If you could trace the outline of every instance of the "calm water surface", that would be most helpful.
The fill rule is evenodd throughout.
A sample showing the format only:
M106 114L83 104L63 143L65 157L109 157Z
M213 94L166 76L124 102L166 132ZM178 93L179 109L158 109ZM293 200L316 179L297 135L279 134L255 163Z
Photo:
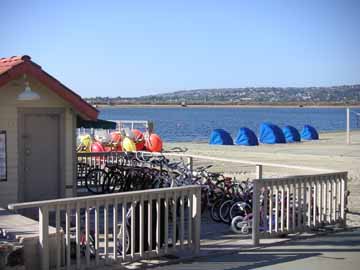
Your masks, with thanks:
M320 131L337 131L346 129L346 110L342 108L202 108L181 107L177 108L101 108L100 118L109 120L113 119L132 120L154 120L156 133L160 134L164 141L208 141L211 131L216 128L223 128L232 134L234 139L239 128L245 126L253 130L257 133L261 122L271 122L280 126L291 125L301 130L304 124L308 124L312 125ZM352 128L359 128L360 124L354 113L352 113L351 122ZM360 112L358 109L354 111Z

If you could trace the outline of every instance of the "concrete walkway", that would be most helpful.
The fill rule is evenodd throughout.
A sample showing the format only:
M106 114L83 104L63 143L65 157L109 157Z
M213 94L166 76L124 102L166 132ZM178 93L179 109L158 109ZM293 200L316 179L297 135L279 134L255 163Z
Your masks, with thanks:
M288 241L254 250L248 251L230 251L226 254L219 255L213 254L211 256L199 258L189 262L153 268L159 270L165 269L172 270L188 270L205 269L209 270L216 269L230 270L265 269L308 269L306 270L317 269L335 270L344 269L359 269L360 261L360 229L337 233L333 233L323 236L310 237L306 239Z

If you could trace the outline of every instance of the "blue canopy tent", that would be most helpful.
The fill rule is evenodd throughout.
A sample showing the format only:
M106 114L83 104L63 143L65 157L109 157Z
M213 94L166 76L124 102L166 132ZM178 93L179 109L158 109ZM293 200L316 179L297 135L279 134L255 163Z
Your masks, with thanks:
M235 142L235 144L239 145L254 146L259 144L258 141L257 137L254 132L250 129L246 127L241 127L243 128L240 128L237 136Z
M220 145L234 145L233 140L231 136L228 132L223 129L215 129L211 132L209 144Z
M301 138L305 140L318 140L319 138L319 136L317 130L312 126L308 125L304 125L304 126L301 133Z
M282 143L286 143L286 141L282 130L281 129L281 128L274 124L270 123L262 123L260 127L260 130L259 141L264 144L271 144Z
M287 143L300 142L301 140L300 134L296 128L288 125L283 128L283 133L285 137L285 139Z

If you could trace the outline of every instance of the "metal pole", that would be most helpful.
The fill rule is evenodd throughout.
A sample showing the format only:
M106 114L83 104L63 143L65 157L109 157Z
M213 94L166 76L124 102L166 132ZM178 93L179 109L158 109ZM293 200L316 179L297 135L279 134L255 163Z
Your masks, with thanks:
M346 120L347 136L347 144L351 144L350 137L350 108L348 107L346 111Z
M190 172L191 177L192 176L193 170L193 158L192 157L188 157L187 160L188 160L187 163L188 161L187 165Z
M256 165L256 179L262 179L263 175L263 166L261 165Z

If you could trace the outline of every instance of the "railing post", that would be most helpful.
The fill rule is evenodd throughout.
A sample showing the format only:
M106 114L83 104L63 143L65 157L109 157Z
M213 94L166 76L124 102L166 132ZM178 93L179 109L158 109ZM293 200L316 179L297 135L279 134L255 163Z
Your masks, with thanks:
M190 170L190 175L192 175L193 171L193 158L192 157L188 157L187 160L187 164L189 172Z
M193 208L192 223L193 221L192 228L193 229L192 236L192 240L194 248L194 252L196 255L199 254L200 250L200 237L201 217L201 188L197 187L195 192L193 195Z
M71 265L71 250L70 233L70 224L71 220L70 215L70 207L68 204L66 207L65 222L67 223L65 224L66 232L66 239L65 237L66 245L66 253L65 257L66 263L66 268L69 269L70 269Z
M60 269L61 263L61 256L62 246L60 232L60 210L59 206L56 206L55 220L56 224L56 269Z
M260 184L258 179L255 179L253 182L253 196L252 200L253 204L253 214L252 233L252 237L253 245L255 246L259 245L259 231L260 211L260 191L259 184ZM270 215L272 214L270 213L269 213Z
M345 173L341 179L341 220L342 226L346 227L346 219L347 197L346 199L347 193L347 173Z
M85 214L85 234L86 248L85 252L86 260L86 266L89 266L90 264L90 216L89 207L88 203L86 203ZM114 235L116 235L115 233Z
M263 166L259 164L260 165L256 165L256 179L262 179L263 175Z
M48 234L49 236L48 229L49 219L47 206L42 206L44 207L39 208L39 244L41 260L41 270L45 270L49 269L49 255Z

